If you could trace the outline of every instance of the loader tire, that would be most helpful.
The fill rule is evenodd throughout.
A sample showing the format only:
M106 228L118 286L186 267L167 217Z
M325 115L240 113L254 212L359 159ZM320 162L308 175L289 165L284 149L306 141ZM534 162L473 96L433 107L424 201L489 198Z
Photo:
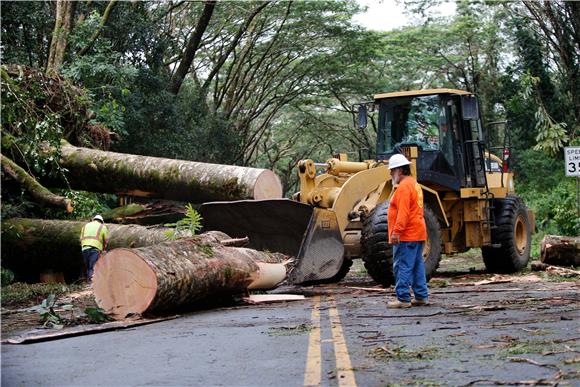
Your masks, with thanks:
M519 271L527 266L530 254L531 246L531 226L528 214L527 209L520 197L514 196L509 196L504 199L498 199L494 200L494 206L495 224L496 228L492 229L492 243L499 246L495 247L487 246L482 247L482 254L485 266L488 271L494 273L513 273Z
M394 284L393 261L393 248L388 242L388 226L387 215L389 202L384 202L377 206L365 220L363 226L361 237L362 253L362 257L366 270L374 281L385 287ZM423 254L425 267L425 271L427 282L434 275L439 266L441 258L441 230L439 222L433 211L426 206L424 210L424 215L427 231L427 240L424 245Z
M441 241L442 240L440 224L434 212L426 205L424 211L424 216L427 232L427 239L424 244L423 255L425 268L425 272L427 281L431 279L439 267L441 258L441 250L442 246Z
M361 241L362 257L366 270L373 280L384 287L388 287L394 283L393 262L393 248L388 242L388 228L387 213L389 205L387 201L376 206L369 216L364 220L361 235Z

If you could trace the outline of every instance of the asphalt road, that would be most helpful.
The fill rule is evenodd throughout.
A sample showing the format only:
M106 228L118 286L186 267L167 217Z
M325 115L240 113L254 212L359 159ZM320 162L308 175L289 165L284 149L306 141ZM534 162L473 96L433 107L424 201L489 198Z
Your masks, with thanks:
M175 319L129 329L34 344L2 345L2 386L147 386L151 385L236 386L301 386L470 385L541 383L580 385L580 349L577 342L580 337L578 283L517 280L484 285L462 284L460 280L443 287L431 289L432 306L388 311L385 306L393 291L357 289L373 286L364 276L351 278L338 285L279 289L278 292L304 293L307 300L263 305L246 305L194 312Z

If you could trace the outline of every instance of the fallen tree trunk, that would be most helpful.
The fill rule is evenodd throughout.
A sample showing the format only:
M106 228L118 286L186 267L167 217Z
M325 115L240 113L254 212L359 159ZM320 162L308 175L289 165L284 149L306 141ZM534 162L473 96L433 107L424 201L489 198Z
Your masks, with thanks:
M88 191L161 198L198 203L210 201L223 201L249 199L282 198L282 186L278 177L271 170L235 166L214 164L117 153L77 147L67 144L62 144L60 165L69 171L67 175L71 188Z
M23 280L31 282L38 281L39 274L46 271L63 272L68 283L75 280L83 273L83 262L79 238L82 227L87 222L75 221L31 219L27 218L12 218L2 222L2 235L1 239L2 259L2 267L13 270L17 276ZM171 229L163 228L147 228L142 226L107 224L110 232L109 248L124 247L139 247L159 243L169 239L165 233Z
M541 242L541 252L540 261L546 264L562 266L580 266L580 237L567 237L551 235L546 235Z
M2 235L1 239L2 259L2 267L13 270L23 280L31 282L38 281L40 273L48 271L64 273L67 282L77 280L82 273L83 263L79 238L81 230L85 222L78 221L48 220L21 218L12 218L2 222ZM109 249L124 247L141 247L169 241L168 233L173 229L165 228L151 228L135 225L127 225L107 224L110 234ZM208 243L218 243L222 240L230 240L226 234L214 231L202 234L202 239Z
M109 252L97 262L93 279L94 294L98 305L116 318L121 319L131 314L156 314L193 305L212 296L243 293L247 288L272 288L286 277L285 265L281 264L268 264L259 261L280 260L285 257L276 253L269 253L243 248L226 247L218 243L208 243L198 236L185 239L134 249L116 249Z
M28 191L35 200L42 204L64 208L69 213L73 212L73 208L70 200L64 197L55 194L37 182L37 180L31 176L22 168L15 163L9 158L3 155L2 154L1 161L3 171L19 183L22 187Z

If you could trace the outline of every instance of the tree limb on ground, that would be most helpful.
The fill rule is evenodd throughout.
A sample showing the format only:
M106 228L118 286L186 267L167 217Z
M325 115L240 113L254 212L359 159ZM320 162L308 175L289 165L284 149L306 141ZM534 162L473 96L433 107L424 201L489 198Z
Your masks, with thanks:
M544 271L555 274L568 277L571 276L580 276L580 271L550 265L539 262L532 262L531 267L532 271Z

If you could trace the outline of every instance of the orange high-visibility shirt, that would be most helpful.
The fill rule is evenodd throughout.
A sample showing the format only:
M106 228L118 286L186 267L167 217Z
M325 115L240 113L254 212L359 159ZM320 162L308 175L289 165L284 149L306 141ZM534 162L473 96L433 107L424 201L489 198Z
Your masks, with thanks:
M421 241L425 241L427 236L423 212L423 193L421 187L414 178L410 176L405 176L396 189L391 199L388 211L388 219L389 243L394 232L400 236L400 241L406 242Z

